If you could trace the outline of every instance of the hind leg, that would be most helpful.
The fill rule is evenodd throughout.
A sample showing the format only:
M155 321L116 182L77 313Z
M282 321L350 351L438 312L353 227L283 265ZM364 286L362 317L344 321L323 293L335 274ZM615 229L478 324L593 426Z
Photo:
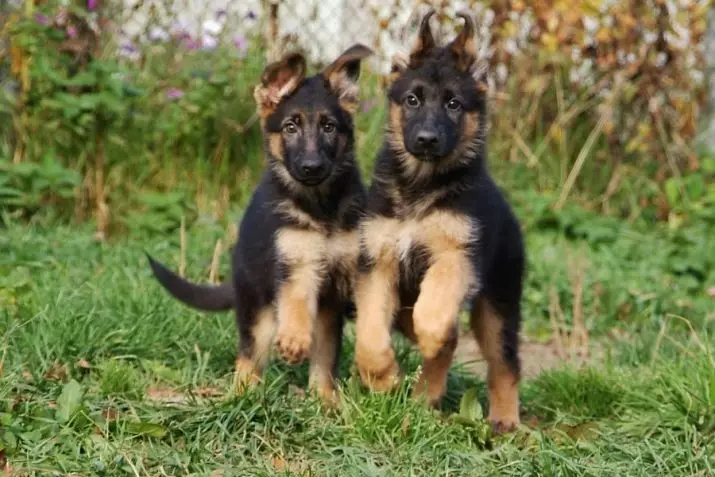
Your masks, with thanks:
M518 302L500 307L500 312L495 308L488 298L481 296L474 301L471 317L471 327L478 342L488 366L487 377L489 405L489 412L488 419L496 433L502 433L515 429L519 423L519 404L518 389L519 379L518 334L520 319L520 308Z
M458 327L454 327L452 332L437 355L431 358L424 358L422 366L422 370L414 392L416 396L424 397L432 407L439 407L441 400L445 393L449 369L452 363L458 340ZM418 342L414 332L412 320L412 310L405 309L399 313L396 323L396 328L414 343Z
M342 340L343 318L336 308L325 307L318 311L314 333L313 346L310 359L309 388L315 391L320 398L327 404L335 404L335 382L339 360L339 356Z
M239 352L235 364L234 386L238 392L243 392L248 386L255 385L260 379L270 356L271 345L276 326L273 308L269 305L258 309L253 309L252 307L238 308L237 313L237 318L239 333Z

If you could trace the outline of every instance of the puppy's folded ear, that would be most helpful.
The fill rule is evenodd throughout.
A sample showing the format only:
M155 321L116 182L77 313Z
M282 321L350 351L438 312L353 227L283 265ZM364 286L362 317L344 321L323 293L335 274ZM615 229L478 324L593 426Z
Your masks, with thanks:
M371 49L361 44L355 44L342 53L337 59L324 70L322 74L328 83L331 90L334 94L338 96L341 107L350 113L354 113L357 109L359 98L359 86L358 82L360 70L361 61L374 53Z
M287 55L279 61L269 64L264 71L261 77L261 83L254 90L254 95L257 105L259 116L265 118L273 112L280 102L296 90L305 77L307 68L304 56L299 53L292 53Z

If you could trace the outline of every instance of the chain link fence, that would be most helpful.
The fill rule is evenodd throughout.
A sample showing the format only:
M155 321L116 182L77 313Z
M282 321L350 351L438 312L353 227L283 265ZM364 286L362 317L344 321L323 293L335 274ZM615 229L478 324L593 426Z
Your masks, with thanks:
M660 0L656 2L605 0L506 0L91 0L72 0L87 7L90 30L102 36L102 56L133 55L141 66L166 44L172 47L162 50L175 57L176 68L184 67L179 52L187 49L209 49L233 45L246 57L273 60L287 51L301 50L317 66L327 64L351 44L359 42L373 48L376 54L366 65L379 74L388 74L392 55L409 49L420 19L430 7L438 11L433 25L438 41L448 41L459 27L455 13L466 9L474 16L477 27L478 55L489 62L490 89L501 102L494 109L504 109L505 134L521 130L525 140L540 140L542 124L554 124L548 136L557 138L563 134L564 124L581 114L607 137L613 155L655 157L664 164L672 164L675 157L687 157L691 168L697 165L696 155L689 145L696 134L702 107L708 104L706 50L709 0ZM569 94L574 104L587 104L567 115L569 102L555 100ZM62 24L70 42L79 43L71 37L71 26L61 22L59 12L52 21ZM0 70L7 70L8 60L0 58ZM262 61L252 63L251 68L262 68ZM532 97L531 107L522 99ZM59 5L70 0L56 0Z
M430 8L437 9L436 34L444 40L454 34L458 25L455 21L455 12L466 9L476 18L481 57L490 58L494 72L504 76L507 72L495 70L501 64L507 64L509 58L530 42L563 45L570 43L575 35L584 37L583 44L608 43L610 30L625 18L616 11L619 4L635 4L635 10L661 10L664 21L671 24L664 41L683 49L679 43L687 45L691 28L684 24L707 4L707 0L682 0L682 11L675 0L664 0L655 6L636 1L599 0L575 2L573 8L565 8L569 2L556 0L539 2L478 0L150 0L98 0L90 3L101 5L103 13L117 34L121 54L130 54L132 44L164 40L173 37L186 37L197 47L210 47L224 38L241 45L256 39L262 41L261 52L271 61L288 50L301 50L317 65L327 64L349 45L360 42L374 49L376 54L369 62L375 71L384 74L388 72L391 57L398 51L408 49L421 17ZM636 23L631 30L639 30L644 37L656 35L657 26ZM3 0L0 4L4 10L23 4L20 0ZM686 53L692 56L703 53L699 47ZM627 58L622 63L635 62L637 58ZM567 23L569 31L561 27Z
M239 2L222 0L180 0L158 1L124 0L124 4L118 7L115 17L122 37L128 40L137 41L167 38L182 33L210 44L212 36L227 35L237 38L245 37L263 40L266 58L272 61L288 50L300 50L316 65L327 64L349 46L358 42L373 48L376 54L369 62L378 73L388 73L391 57L399 50L407 48L422 16L430 8L436 8L441 26L436 33L442 35L452 34L454 14L461 9L469 9L477 15L487 12L486 3L476 1L374 0L248 0ZM488 28L484 28L482 34L488 34Z

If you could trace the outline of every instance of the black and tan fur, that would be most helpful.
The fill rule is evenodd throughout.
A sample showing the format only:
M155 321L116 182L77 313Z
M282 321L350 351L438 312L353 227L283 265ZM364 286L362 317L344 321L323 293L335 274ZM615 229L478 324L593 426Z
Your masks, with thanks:
M388 390L400 377L391 342L391 327L395 327L418 344L424 359L418 391L436 406L444 394L447 375L457 343L459 311L466 300L472 303L471 327L488 363L489 419L498 432L513 428L519 423L518 386L519 377L518 336L521 318L520 305L524 267L524 252L519 224L486 168L486 88L483 71L476 59L473 22L467 14L460 14L466 23L460 34L444 48L436 45L428 23L433 11L422 20L417 45L408 58L395 58L388 95L389 114L384 145L377 158L373 182L368 193L367 216L361 224L361 271L356 288L357 322L356 358L362 379L374 390Z
M188 305L205 310L235 309L240 340L236 371L239 384L243 386L260 378L273 342L280 356L292 364L310 358L310 386L324 399L332 400L344 319L352 306L352 296L359 255L358 221L365 204L365 193L354 157L353 113L358 100L358 79L361 60L372 52L362 45L354 45L321 73L306 79L306 61L300 54L292 54L267 67L254 94L263 131L268 167L242 219L238 241L233 250L233 279L217 287L200 286L187 282L150 258L155 276L172 295Z

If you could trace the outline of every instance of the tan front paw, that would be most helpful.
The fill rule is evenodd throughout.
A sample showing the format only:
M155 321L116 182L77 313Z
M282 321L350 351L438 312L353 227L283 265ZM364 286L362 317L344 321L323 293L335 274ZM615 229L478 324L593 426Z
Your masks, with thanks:
M362 382L373 391L384 392L391 390L399 383L399 377L400 371L394 355L393 349L389 346L380 350L369 348L360 347L356 349L356 360Z
M517 387L515 386L504 387L506 388L503 394L495 393L494 389L490 390L489 404L490 408L487 420L491 425L493 433L497 435L514 431L519 426L520 420Z
M443 306L439 306L428 298L419 298L415 305L413 313L413 323L416 340L424 359L429 360L434 359L446 346L456 333L457 319L458 310L447 309Z
M284 360L290 364L299 364L308 358L311 352L312 340L311 333L307 330L293 327L285 329L279 329L276 335L275 342L276 349L278 353Z
M499 419L489 418L488 421L492 429L493 434L497 435L501 435L506 433L513 432L518 427L519 423L519 419Z
M445 348L452 336L453 330L453 326L445 326L435 322L426 320L421 323L415 319L414 330L418 345L424 359L429 360L436 358L441 351Z

